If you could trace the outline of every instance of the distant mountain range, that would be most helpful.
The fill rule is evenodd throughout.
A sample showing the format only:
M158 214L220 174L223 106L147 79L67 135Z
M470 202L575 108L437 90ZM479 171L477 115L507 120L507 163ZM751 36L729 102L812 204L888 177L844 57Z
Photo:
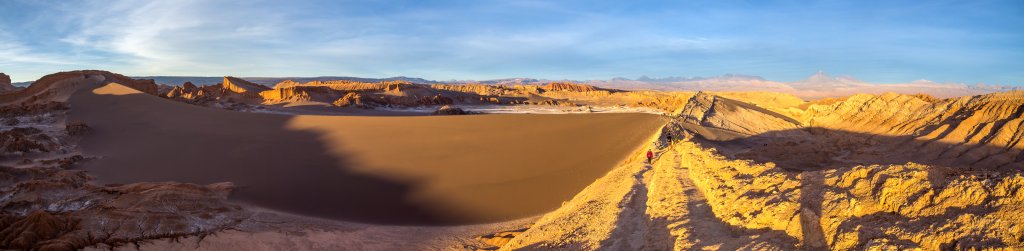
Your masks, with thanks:
M473 84L538 85L558 81L569 81L588 84L604 88L630 90L689 91L720 91L724 92L755 91L789 93L808 100L832 97L846 96L859 93L868 93L875 94L889 92L908 94L927 94L941 98L976 95L1016 90L1024 90L1021 86L949 83L939 83L926 80L919 80L906 83L888 83L882 84L865 82L849 76L835 76L819 71L803 80L792 82L780 82L768 80L763 77L737 74L728 74L711 77L676 77L652 78L645 76L633 79L619 77L606 80L590 80L584 81L539 79L531 78L514 78L487 80L461 80L439 81L407 77L367 78L339 76L301 77L242 77L250 82L270 86L285 80L290 80L301 83L313 81L344 80L368 82L393 81L397 80L423 84L447 83L452 84ZM158 84L179 85L188 82L198 85L220 84L224 77L162 76L138 76L133 78L154 79ZM26 86L32 82L13 83L17 86Z

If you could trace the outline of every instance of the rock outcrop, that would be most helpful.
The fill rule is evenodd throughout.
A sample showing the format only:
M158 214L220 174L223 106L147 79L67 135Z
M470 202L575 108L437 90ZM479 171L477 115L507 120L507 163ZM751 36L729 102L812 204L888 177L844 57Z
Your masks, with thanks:
M430 88L440 90L456 92L471 93L483 96L519 97L526 96L530 94L537 94L543 91L539 86L531 85L497 85L475 84L433 84Z
M17 89L17 87L13 86L11 80L10 76L7 75L3 73L0 73L0 92L8 91L12 91Z
M755 135L773 131L779 131L800 128L800 122L786 116L755 105L725 98L702 92L700 92L690 98L678 116L682 122L732 131L738 133L748 135Z
M243 97L253 99L261 99L260 92L270 90L270 88L262 85L257 84L238 78L227 76L225 76L221 85L225 89L231 92L239 94Z
M815 104L808 107L803 119L810 126L875 135L913 138L908 145L901 146L899 150L911 149L923 159L934 160L934 164L983 168L1003 168L1016 169L1024 167L1022 151L1024 147L1024 100L1024 91L1016 91L940 100L919 96L894 94L872 95L857 95L829 104Z
M59 148L59 145L54 138L45 134L39 129L32 127L18 127L8 130L0 131L0 156L15 155L37 152L49 152Z
M889 156L900 156L895 160L912 160L923 163L986 169L998 168L1009 169L1024 168L1024 139L1024 92L1018 91L941 100L921 95L884 94L880 95L861 94L841 99L830 99L803 104L803 110L778 110L793 114L792 118L755 105L699 92L685 105L679 116L680 122L711 128L731 131L752 137L748 142L753 143L747 155L756 156L778 149L780 154L787 152L805 156L797 159L812 162L814 156L823 163L847 154L846 159L864 158L884 152ZM783 133L796 138L773 135L777 133ZM881 139L871 142L860 140L872 138ZM908 159L901 156L915 156Z
M471 114L473 113L469 112L457 107L446 105L441 107L432 113L432 115L464 115Z
M262 91L270 90L270 88L262 85L257 84L235 77L225 76L222 83L223 88L236 93L247 94L254 94L258 93Z
M36 115L64 111L69 109L68 104L61 102L46 102L48 103L19 104L0 106L0 117L9 118L14 117Z
M807 108L801 119L806 126L813 127L819 127L869 133L889 135L911 135L935 118L936 114L931 111L934 103L927 101L916 96L889 93L881 95L860 94L841 99L827 100L822 104L811 103Z
M290 86L288 87L276 87L273 89L260 92L260 95L263 99L265 103L278 103L302 101L318 100L322 98L329 98L335 91L327 87L319 86Z
M1024 221L1024 217L1019 213L1024 207L1024 193L1019 193L1024 186L1024 177L1020 173L994 176L951 172L945 168L910 163L902 165L883 165L860 166L823 172L824 184L821 205L820 227L827 243L832 249L847 250L870 246L900 250L922 249L926 250L1017 249L1021 247L1024 235L1015 223Z
M557 91L580 92L588 92L602 90L598 88L590 85L574 83L570 82L553 82L545 85L540 89L547 91Z
M363 103L361 95L355 92L349 92L342 97L332 102L333 105L341 107L349 107L368 108L368 106Z
M235 105L225 105L220 103L232 102L250 105L286 105L294 103L313 104L332 104L343 107L357 107L372 109L381 107L402 108L449 105L535 105L558 106L603 106L608 107L654 109L675 114L691 95L690 93L629 92L602 89L583 84L556 82L545 85L425 84L413 83L399 80L371 83L346 80L312 81L304 83L287 80L278 83L272 88L254 84L250 85L238 78L226 78L224 84L213 87L206 86L198 87L200 94L185 86L164 88L161 95L176 100L211 107L235 107ZM250 94L257 91L259 97ZM358 95L359 101L354 100Z
M0 248L6 249L45 250L75 250L99 244L115 247L152 239L169 238L204 235L233 226L248 216L240 207L226 202L226 197L231 188L230 184L222 183L203 186L177 183L141 183L100 187L88 182L90 178L81 171L72 171L53 168L18 168L0 167L0 190L6 195L0 198Z

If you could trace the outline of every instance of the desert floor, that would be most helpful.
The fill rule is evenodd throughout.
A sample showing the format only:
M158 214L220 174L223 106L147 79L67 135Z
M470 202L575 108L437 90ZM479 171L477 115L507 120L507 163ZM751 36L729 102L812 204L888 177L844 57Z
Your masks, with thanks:
M245 113L196 107L147 95L117 84L111 84L94 90L85 88L72 95L70 120L83 121L95 129L81 141L84 154L104 157L84 164L84 168L104 183L171 181L204 184L232 181L239 188L230 195L233 200L292 213L357 222L408 225L447 225L497 222L537 215L554 209L620 162L667 120L659 116L645 114L536 115L491 115L424 117L374 117L290 115Z

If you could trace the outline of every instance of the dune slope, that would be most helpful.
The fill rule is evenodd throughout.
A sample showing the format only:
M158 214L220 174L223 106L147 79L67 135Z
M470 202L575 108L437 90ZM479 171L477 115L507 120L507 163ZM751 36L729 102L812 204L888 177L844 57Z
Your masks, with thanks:
M95 89L85 88L72 95L70 119L83 121L95 129L82 142L83 153L104 157L83 165L102 182L176 181L203 184L232 181L239 186L232 199L281 210L315 216L365 222L395 224L458 224L500 221L538 214L553 210L640 147L667 120L659 116L640 114L540 115L495 115L428 117L359 117L293 116L236 112L196 107L148 95L118 84L111 84Z

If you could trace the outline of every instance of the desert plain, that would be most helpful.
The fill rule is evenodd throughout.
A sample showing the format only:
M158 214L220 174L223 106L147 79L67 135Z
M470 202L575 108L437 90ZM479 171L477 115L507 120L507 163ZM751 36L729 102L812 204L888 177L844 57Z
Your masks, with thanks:
M674 91L612 88L566 81L532 84L417 83L399 80L363 81L341 80L283 81L262 85L242 78L224 77L218 84L166 83L104 71L89 70L54 73L21 88L1 82L0 188L0 247L7 249L60 250L91 249L134 250L722 250L1024 250L1024 175L1024 91L934 90L901 86L846 86L836 89ZM819 72L807 81L826 81L831 77Z

